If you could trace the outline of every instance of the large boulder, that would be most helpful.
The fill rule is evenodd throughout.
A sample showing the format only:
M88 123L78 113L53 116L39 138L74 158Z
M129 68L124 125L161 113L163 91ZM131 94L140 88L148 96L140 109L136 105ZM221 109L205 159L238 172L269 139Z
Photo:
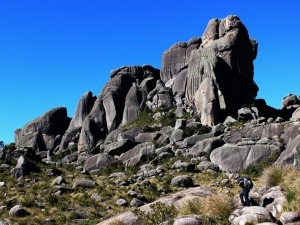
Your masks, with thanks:
M272 221L272 219L269 213L269 211L262 207L256 206L251 206L253 207L248 207L238 208L233 212L229 219L232 225L251 224L256 224L260 222L258 221Z
M298 107L293 113L291 119L293 121L300 121L300 107Z
M100 170L108 167L111 166L115 165L117 162L117 161L114 157L107 154L100 153L100 154L92 156L85 161L84 165L84 169L87 171L100 171Z
M155 153L155 147L153 143L149 142L145 142L145 143L140 144L131 149L124 153L119 157L119 160L123 162L126 166L132 166L136 165L147 158L150 155Z
M212 137L214 138L209 138L202 141L197 142L193 147L189 149L188 153L191 155L196 156L205 156L208 158L213 150L224 145L225 143L221 138L217 137Z
M281 151L279 147L274 145L262 145L258 144L254 145L239 146L230 144L226 144L212 151L210 158L211 162L219 166L221 170L228 172L238 172L246 168L250 165L253 165L267 159L273 155L279 154Z
M21 130L17 130L15 138L16 146L18 148L29 147L35 149L37 152L45 150L53 150L59 143L57 143L56 138L59 135L63 135L69 126L70 120L67 115L67 111L65 107L59 107L53 109L49 111L25 125Z
M238 128L232 129L224 134L223 140L228 143L238 143L244 137L256 139L268 138L271 139L275 137L281 137L282 133L285 128L284 124L278 123L270 123L272 124L258 125L254 126L250 125L244 126L242 128Z
M289 143L287 147L281 154L275 163L277 165L283 166L286 165L293 165L299 168L300 166L300 133L294 140Z

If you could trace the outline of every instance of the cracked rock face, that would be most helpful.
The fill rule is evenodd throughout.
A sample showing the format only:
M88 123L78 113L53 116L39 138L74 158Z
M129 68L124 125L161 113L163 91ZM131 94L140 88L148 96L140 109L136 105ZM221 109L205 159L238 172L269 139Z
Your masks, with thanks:
M212 19L208 24L201 38L193 38L188 43L179 42L163 53L162 64L161 78L163 82L167 83L172 79L172 89L177 105L182 105L182 98L186 100L186 104L190 106L195 106L203 124L206 125L214 125L222 121L226 115L233 115L238 108L243 104L249 104L254 101L257 94L258 88L253 79L253 61L256 57L258 43L253 39L249 38L247 30L239 18L233 14L223 19Z

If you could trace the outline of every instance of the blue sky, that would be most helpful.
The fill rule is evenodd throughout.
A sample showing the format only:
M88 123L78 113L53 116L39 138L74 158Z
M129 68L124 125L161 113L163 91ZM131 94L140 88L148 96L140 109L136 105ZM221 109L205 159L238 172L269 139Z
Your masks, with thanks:
M259 42L258 56L255 62L255 72L254 79L260 89L257 98L264 98L268 104L276 108L281 108L281 101L287 94L291 93L299 95L300 72L299 17L299 4L297 0L273 1L254 0L250 1L222 0L207 1L195 0L186 1L172 0L113 0L107 1L93 0L0 0L0 68L1 88L0 101L1 105L0 116L0 139L7 143L14 142L14 129L22 127L28 122L41 115L54 107L63 106L67 107L68 115L72 117L79 98L89 89L97 96L109 78L110 71L124 65L138 65L149 64L160 69L162 53L176 42L185 41L194 36L201 36L209 20L213 18L223 18L230 14L237 14L248 29L249 35Z

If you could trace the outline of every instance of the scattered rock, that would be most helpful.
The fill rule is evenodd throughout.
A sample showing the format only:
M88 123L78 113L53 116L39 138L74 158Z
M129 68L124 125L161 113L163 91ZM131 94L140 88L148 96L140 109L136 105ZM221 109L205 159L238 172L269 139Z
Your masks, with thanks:
M298 222L300 223L300 217L299 213L295 212L285 212L281 214L279 219L282 224L287 224L291 223Z
M123 206L127 206L128 204L128 202L124 199L118 199L116 202L117 205Z
M9 215L13 216L14 217L24 217L28 215L30 215L30 213L24 209L21 205L17 205L13 207L9 210Z
M145 203L140 200L136 198L133 198L131 202L130 201L130 206L135 207L139 207L145 204Z
M91 188L95 187L96 186L96 182L92 180L84 179L80 179L82 180L76 180L73 185L73 187L74 189L78 187Z
M171 185L173 186L184 187L193 187L194 185L194 183L192 179L191 178L191 177L184 175L180 176L178 176L174 177L171 181Z

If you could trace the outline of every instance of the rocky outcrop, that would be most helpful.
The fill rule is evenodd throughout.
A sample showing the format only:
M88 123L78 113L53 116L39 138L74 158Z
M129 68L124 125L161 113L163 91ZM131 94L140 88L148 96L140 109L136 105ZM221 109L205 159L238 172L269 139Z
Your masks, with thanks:
M152 83L157 81L155 80L159 78L159 70L156 69L148 65L142 66L132 66L119 68L111 72L111 78L105 86L97 98L91 111L86 118L83 123L78 145L78 152L81 153L88 152L95 147L99 140L103 140L108 133L116 129L119 125L123 124L124 125L135 119L139 115L140 109L146 101L146 97L153 87ZM142 84L140 88L139 84Z
M288 165L293 165L297 167L300 167L300 135L299 135L288 144L287 147L282 153L275 163L277 165L283 166Z
M163 53L162 61L161 78L162 82L166 82L171 79L176 77L182 70L186 69L186 66L189 60L190 55L192 51L192 50L196 49L200 46L201 42L200 38L195 37L190 39L187 43L185 42L180 42L175 44Z
M67 117L67 110L63 107L58 107L60 108L55 108L49 111L43 115L35 119L24 126L21 130L17 130L15 138L17 148L28 147L35 149L37 152L41 151L50 150L54 150L54 148L60 144L60 138L57 136L62 136L65 132L70 122L70 118Z
M114 166L117 162L117 160L113 157L107 154L100 153L100 154L92 156L85 161L84 165L84 169L87 171L98 171L102 169L110 166Z
M224 119L224 111L228 115L233 115L242 104L249 104L253 102L258 89L253 80L253 62L255 55L252 44L255 43L249 39L247 30L237 16L229 16L224 19L214 19L210 21L202 37L202 42L199 49L192 51L188 67L188 75L186 89L186 98L189 105L195 104L198 113L200 114L201 122L206 125L212 125L216 124ZM198 100L202 98L202 104ZM206 104L203 104L204 99Z
M285 96L282 101L282 112L281 117L287 120L292 117L292 116L296 109L300 107L300 96L298 96L294 94L290 94L286 96Z

